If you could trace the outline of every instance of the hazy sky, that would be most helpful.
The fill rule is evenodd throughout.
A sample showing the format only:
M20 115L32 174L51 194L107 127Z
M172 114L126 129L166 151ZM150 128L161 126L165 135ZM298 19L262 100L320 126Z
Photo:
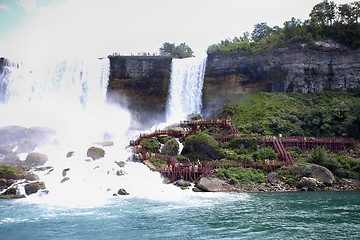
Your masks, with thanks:
M271 26L282 26L283 22L295 17L303 20L307 19L312 7L322 0L253 0L249 1L237 0L78 0L0 0L0 56L42 58L56 55L91 54L99 57L118 52L125 54L144 52L156 53L164 41L179 44L184 41L198 54L203 53L209 45L219 42L224 39L242 35L246 31L252 32L255 23L266 22ZM347 3L352 1L337 0L336 3Z

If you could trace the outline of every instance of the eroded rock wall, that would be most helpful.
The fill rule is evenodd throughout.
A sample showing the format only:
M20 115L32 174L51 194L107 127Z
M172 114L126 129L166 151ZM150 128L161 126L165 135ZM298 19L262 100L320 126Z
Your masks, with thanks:
M263 53L249 56L231 55L213 55L208 57L203 90L203 113L208 114L221 107L227 102L239 99L243 96L254 91L284 92L282 91L309 93L330 90L341 89L346 91L360 87L360 50L355 51L335 44L325 44L322 46L314 46L305 44L295 46L270 50Z
M110 73L108 91L108 100L116 102L128 108L131 112L135 120L144 123L149 122L150 125L153 121L165 118L166 105L169 89L171 65L172 59L169 57L162 57L156 56L152 57L148 56L116 56L114 57L110 57Z

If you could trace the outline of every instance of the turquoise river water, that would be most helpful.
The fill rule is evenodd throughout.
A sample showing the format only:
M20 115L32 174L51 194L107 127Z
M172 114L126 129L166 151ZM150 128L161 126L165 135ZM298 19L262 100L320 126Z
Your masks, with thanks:
M208 193L190 194L180 200L166 201L126 197L117 197L102 206L87 208L68 208L32 203L22 200L0 200L0 239L4 240L11 239L360 239L360 191L356 192L313 192L279 193L240 194L230 193Z

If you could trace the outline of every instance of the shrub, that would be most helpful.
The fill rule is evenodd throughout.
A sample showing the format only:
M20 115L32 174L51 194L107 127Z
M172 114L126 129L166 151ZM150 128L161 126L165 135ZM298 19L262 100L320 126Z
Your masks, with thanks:
M253 154L252 156L255 161L260 160L267 160L265 159L272 160L277 160L278 158L278 154L270 147L265 147L261 146L258 150L258 151Z
M202 132L198 132L197 134L190 136L185 140L185 144L182 153L188 157L193 160L198 160L196 159L204 160L221 159L223 155L220 151L218 144L215 139L211 136L207 134Z
M216 174L219 178L225 178L229 179L229 183L232 184L236 184L240 182L241 183L248 184L252 182L263 183L261 182L266 182L266 179L263 173L252 168L244 168L240 167L234 168L235 167L227 169L221 168L220 168Z
M229 143L229 147L234 148L232 149L237 149L241 148L246 149L252 149L256 150L259 139L254 137L249 137L245 138L236 138L232 139Z
M165 161L161 161L160 159L154 158L150 158L149 161L156 167L161 168L161 166L165 165L163 166L167 165L167 162Z
M179 148L179 143L175 140L177 139L169 139L164 145L161 152L165 155L176 156L178 154Z
M177 155L176 158L178 161L188 161L188 158L186 156L182 155Z
M145 148L146 148L146 150L153 152L159 152L160 146L160 145L156 139L148 139L144 138L140 143L141 146Z
M5 165L1 165L0 167L0 171L2 171L14 173L21 173L21 170L20 170L16 168Z
M329 152L325 147L319 147L310 151L310 157L308 161L311 163L317 164L325 167L332 171L337 169L341 166L337 160L333 158Z

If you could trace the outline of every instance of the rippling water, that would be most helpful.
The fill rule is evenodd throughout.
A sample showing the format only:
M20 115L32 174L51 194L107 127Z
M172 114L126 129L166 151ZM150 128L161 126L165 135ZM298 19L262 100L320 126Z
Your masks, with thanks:
M23 200L4 200L0 202L0 239L166 239L360 239L360 192L300 192L298 193L271 193L251 194L207 193L189 194L180 200L168 201L159 201L127 197L119 197L112 199L107 205L91 208L65 208L29 203Z

